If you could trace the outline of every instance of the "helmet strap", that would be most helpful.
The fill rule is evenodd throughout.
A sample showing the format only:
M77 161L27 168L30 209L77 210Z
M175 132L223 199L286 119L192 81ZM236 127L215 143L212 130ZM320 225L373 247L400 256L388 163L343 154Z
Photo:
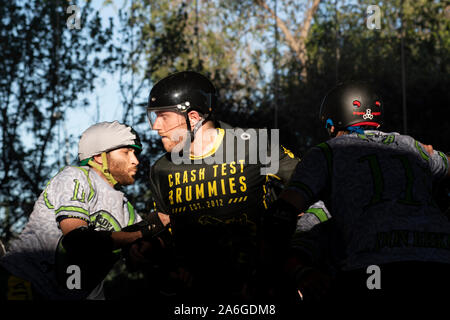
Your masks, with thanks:
M89 160L88 165L95 168L100 171L111 185L114 186L118 183L114 178L110 172L108 166L107 158L106 156L106 152L101 153L102 161L102 165L101 165L96 162L92 160Z
M187 129L190 135L190 142L192 142L193 141L195 137L192 131L189 118L188 113L187 111L185 114L185 119L187 127Z
M334 124L331 118L327 119L325 126L330 137L332 138L336 137L337 133L336 127L334 127L334 131L332 133L332 128L334 125Z
M203 124L205 120L206 119L201 118L195 125L192 131L193 134L191 135L195 137L195 135L200 128ZM192 138L191 142L193 140Z
M186 112L185 117L188 131L190 135L190 142L192 143L194 140L197 132L203 124L205 121L206 120L202 117L195 125L194 128L191 127L189 118L187 113Z

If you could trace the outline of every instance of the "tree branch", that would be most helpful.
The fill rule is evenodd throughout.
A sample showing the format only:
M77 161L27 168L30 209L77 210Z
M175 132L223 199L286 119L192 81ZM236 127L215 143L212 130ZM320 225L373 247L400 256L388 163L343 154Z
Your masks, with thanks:
M257 4L269 12L272 18L276 19L276 22L278 26L283 33L289 47L298 55L299 55L300 49L301 49L299 43L289 29L284 21L277 16L275 16L275 12L270 8L264 0L255 0L256 4Z
M320 3L320 0L313 0L311 7L307 11L304 19L302 25L301 23L298 32L300 36L296 39L294 35L289 29L287 25L279 16L275 16L275 12L270 8L264 0L255 0L255 3L270 13L271 17L275 19L278 27L279 27L283 34L289 47L293 50L297 58L300 62L302 66L305 66L307 58L306 51L306 42L307 36L311 26L312 19L316 12ZM306 71L303 67L302 76L306 78Z

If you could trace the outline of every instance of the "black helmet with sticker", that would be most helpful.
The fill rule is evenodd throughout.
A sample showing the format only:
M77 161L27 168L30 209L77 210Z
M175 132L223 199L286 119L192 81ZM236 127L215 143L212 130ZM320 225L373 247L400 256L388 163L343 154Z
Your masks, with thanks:
M320 121L324 123L326 128L334 126L338 131L350 127L360 126L377 128L382 125L383 113L383 103L380 96L369 84L362 82L350 82L338 85L328 92L322 102L319 115Z

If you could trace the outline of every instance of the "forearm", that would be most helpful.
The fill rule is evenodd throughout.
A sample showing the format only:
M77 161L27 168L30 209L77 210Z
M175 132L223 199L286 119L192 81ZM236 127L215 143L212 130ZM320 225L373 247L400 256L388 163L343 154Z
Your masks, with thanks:
M148 241L155 238L159 238L165 243L170 241L170 219L167 215L160 213L152 212L147 218L147 219L139 222L133 225L128 226L122 229L121 231L126 233L130 233L130 235L123 235L117 234L119 243L121 238L126 242L132 239L136 240L141 238ZM137 232L139 234L134 234Z
M142 238L142 232L140 231L128 232L123 231L120 231L116 232L112 232L111 237L113 240L113 248L116 249L123 247L130 244L139 239Z
M298 209L298 212L304 212L308 207L308 205L303 196L298 192L292 189L286 189L281 193L280 198L286 201Z

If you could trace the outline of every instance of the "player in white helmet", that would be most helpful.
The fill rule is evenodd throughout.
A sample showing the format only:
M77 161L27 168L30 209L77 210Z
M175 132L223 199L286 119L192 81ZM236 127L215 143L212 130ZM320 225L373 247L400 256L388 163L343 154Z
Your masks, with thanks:
M98 123L87 129L81 136L78 153L81 166L67 166L51 179L37 200L28 222L18 238L10 242L6 254L0 260L0 266L5 284L0 292L0 300L19 299L31 300L40 299L104 299L102 281L113 265L121 257L121 248L132 245L130 255L136 258L142 257L135 242L143 237L149 237L165 228L158 217L153 217L150 223L142 220L124 194L119 190L119 186L133 184L138 167L138 155L142 149L138 135L132 128L116 121Z

